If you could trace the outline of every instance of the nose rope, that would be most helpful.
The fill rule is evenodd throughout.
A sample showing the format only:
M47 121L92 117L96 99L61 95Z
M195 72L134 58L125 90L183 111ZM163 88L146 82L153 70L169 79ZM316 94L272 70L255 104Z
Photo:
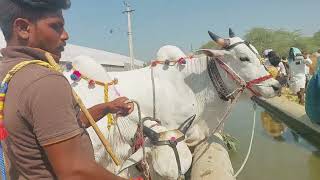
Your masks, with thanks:
M143 171L143 172L145 179L150 180L151 180L150 172L150 168L147 162L146 155L145 147L145 143L143 142L142 144L143 158L141 163ZM139 124L140 128L138 128L140 134L141 134L144 140L144 136L143 127L144 119L141 118L141 110L140 105L137 101L130 99L132 100L128 100L127 103L131 103L129 102L136 104L138 112Z
M250 141L248 149L248 151L244 160L241 166L238 171L237 171L233 177L235 178L241 173L247 162L249 158L252 148L253 140L255 132L256 116L257 105L254 101L253 106L253 121L251 135Z
M177 144L185 139L184 135L178 138L174 137L173 137L169 140L159 141L153 142L152 141L153 145L160 146L167 145L172 148L176 159L178 170L178 180L183 179L184 175L183 176L182 171L180 157L179 152L178 154ZM139 133L142 135L144 142L144 137L143 126L145 121L148 120L153 120L153 118L149 117L142 118L141 113L141 109L139 103L136 101L131 99L131 100L126 101L126 103L132 103L136 104L138 112L139 122L139 123L140 128L138 128ZM143 156L141 164L142 166L144 176L147 180L151 179L150 172L150 168L149 166L146 158L145 143L143 142L142 144Z

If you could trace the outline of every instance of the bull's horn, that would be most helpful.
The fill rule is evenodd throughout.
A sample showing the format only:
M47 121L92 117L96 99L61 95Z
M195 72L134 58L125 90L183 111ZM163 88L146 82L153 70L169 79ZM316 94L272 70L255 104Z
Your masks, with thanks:
M235 34L231 28L229 28L229 37L231 38L235 37Z
M134 165L138 164L143 158L143 150L141 146L137 151L133 154L124 162L123 163L120 168L117 174L118 175L125 170L133 166ZM151 152L151 148L150 148L147 143L145 149L146 153L150 153Z
M214 33L213 33L210 31L208 31L209 35L212 39L213 40L219 45L223 47L225 46L225 42L224 39Z
M210 31L208 31L209 36L213 39L211 40L214 40L216 43L219 39L223 39L221 37Z
M197 115L194 115L190 117L177 129L184 134L186 134L187 130L189 129L193 122L196 116Z
M156 142L159 138L160 135L158 135L160 134L156 132L150 128L145 126L143 126L143 132L151 141Z

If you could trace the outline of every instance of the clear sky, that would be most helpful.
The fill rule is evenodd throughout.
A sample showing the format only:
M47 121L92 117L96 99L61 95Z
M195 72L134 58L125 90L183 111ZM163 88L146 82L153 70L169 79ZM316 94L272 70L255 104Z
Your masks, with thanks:
M233 28L237 35L242 36L253 27L261 27L277 29L282 28L289 30L300 30L305 35L311 35L315 32L320 30L320 0L130 0L129 3L135 11L132 18L133 25L134 45L134 52L137 59L148 61L155 57L157 50L162 46L168 44L175 45L186 51L190 50L191 46L195 49L209 41L207 30L211 30L222 36L227 36L228 27ZM122 0L72 0L72 5L71 9L65 12L66 27L70 35L70 43L108 51L126 55L128 55L127 31L127 16L121 13L125 9Z

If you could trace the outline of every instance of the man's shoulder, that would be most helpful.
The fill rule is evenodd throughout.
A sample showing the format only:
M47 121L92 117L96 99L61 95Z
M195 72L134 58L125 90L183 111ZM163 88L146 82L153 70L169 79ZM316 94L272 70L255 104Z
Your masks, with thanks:
M24 67L20 68L13 76L12 82L13 80L15 84L20 84L20 85L25 87L30 85L38 81L43 79L47 81L51 81L55 82L64 81L65 84L69 81L63 76L63 74L52 69L36 64L29 64ZM19 61L17 62L2 62L1 65L0 71L1 77L3 77L16 65L24 61Z
M53 69L51 69L47 67L37 64L30 64L25 67L26 71L32 71L29 73L33 74L42 75L54 75L63 76L62 73L59 72Z
M41 80L42 81L46 81L49 83L68 84L69 84L68 81L62 73L56 71L46 67L40 65L34 64L30 64L23 70L21 72L20 76L20 80L23 80L25 77L31 84Z
M53 76L62 77L58 79L65 79L63 75L61 73L46 67L36 64L30 64L22 68L18 71L16 75L17 77L19 76L20 78L18 79L33 81L49 76Z

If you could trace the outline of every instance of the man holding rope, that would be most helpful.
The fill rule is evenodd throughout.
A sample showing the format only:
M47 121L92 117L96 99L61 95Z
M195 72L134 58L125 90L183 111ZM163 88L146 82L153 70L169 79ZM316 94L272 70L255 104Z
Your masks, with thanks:
M84 113L80 110L73 96L71 87L62 74L45 67L35 64L31 64L22 68L15 73L7 87L8 91L0 92L6 95L1 99L5 106L2 113L3 117L0 126L0 137L5 137L8 131L8 135L3 142L9 165L8 173L12 179L75 179L79 180L84 179L116 179L121 179L97 164L94 159L93 149L86 129L90 125ZM0 81L2 81L11 69L16 65L25 61L39 60L46 62L45 52L50 52L57 63L69 37L64 28L63 9L68 9L71 4L69 0L0 0L0 26L7 42L7 47L1 50L3 59L0 63ZM96 122L109 113L117 113L123 117L133 112L133 104L127 102L128 98L122 97L111 102L96 105L88 110Z

